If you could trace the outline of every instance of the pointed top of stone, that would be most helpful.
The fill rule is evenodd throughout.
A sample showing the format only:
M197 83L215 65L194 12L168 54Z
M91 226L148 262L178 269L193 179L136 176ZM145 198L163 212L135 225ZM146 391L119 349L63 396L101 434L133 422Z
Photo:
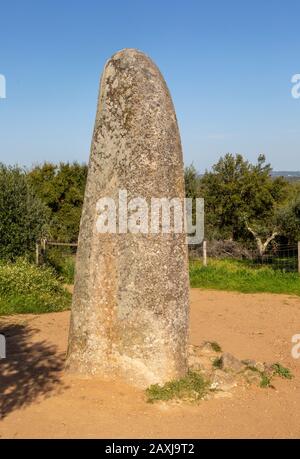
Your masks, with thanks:
M152 62L151 58L145 53L140 50L136 48L123 48L112 55L110 59L131 58L135 58L138 56L142 56L147 59L148 59Z
M148 77L156 77L164 82L165 86L167 86L163 77L158 67L148 55L140 50L135 48L125 48L118 51L109 58L106 62L103 74L105 76L111 65L116 66L117 63L118 70L124 71L127 68L132 70L134 69L138 73L140 69L146 70L146 74L148 71Z

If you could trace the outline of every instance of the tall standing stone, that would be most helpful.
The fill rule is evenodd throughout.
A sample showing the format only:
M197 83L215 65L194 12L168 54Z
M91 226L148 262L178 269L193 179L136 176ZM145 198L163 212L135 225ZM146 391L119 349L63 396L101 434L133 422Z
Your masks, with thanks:
M152 197L184 198L184 180L181 144L174 107L164 79L155 64L144 54L134 49L126 49L117 53L107 62L101 79L100 92L92 144L80 231L67 360L67 369L72 372L112 377L121 377L134 384L142 387L155 383L162 383L181 376L187 371L188 295L188 263L185 233L157 234L147 234L124 232L99 234L97 230L97 201L103 197L111 197L118 202L120 190L127 190L128 200L141 196L149 202Z

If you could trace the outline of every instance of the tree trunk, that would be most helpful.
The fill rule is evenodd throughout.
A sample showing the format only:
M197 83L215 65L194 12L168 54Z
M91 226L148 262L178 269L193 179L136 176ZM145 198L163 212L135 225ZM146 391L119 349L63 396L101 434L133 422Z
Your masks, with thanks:
M269 245L276 237L279 234L278 231L274 230L271 236L270 236L263 242L262 238L250 227L247 224L247 227L248 231L252 234L255 239L260 256L262 257L265 253Z

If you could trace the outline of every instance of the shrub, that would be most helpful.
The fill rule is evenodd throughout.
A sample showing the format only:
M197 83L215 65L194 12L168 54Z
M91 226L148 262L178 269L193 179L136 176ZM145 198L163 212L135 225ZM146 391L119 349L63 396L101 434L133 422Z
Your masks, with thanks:
M48 267L38 267L31 264L25 259L19 259L14 263L10 262L6 263L0 262L0 315L19 313L34 313L55 312L65 310L70 306L71 296L63 287L52 269Z

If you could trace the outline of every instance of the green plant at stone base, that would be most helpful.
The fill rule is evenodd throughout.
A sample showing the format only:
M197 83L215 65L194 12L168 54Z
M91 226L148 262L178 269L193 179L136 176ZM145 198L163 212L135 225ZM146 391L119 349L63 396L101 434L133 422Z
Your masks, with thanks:
M186 376L180 379L169 382L162 386L158 385L159 384L152 385L146 390L147 400L150 403L157 401L182 400L191 401L198 401L202 399L208 393L209 383L199 374L193 371L189 371Z
M284 367L278 363L274 363L272 366L273 373L269 374L268 374L264 371L259 371L256 367L250 366L246 367L250 370L259 374L261 378L260 385L263 389L270 387L270 388L274 389L274 387L272 384L272 380L274 376L279 376L282 378L288 379L292 379L294 377L289 369Z
M268 376L267 376L265 372L260 372L261 378L260 387L263 388L273 388L273 387L271 383L271 378Z
M274 374L279 376L282 378L287 379L291 379L293 378L293 374L291 372L288 368L284 367L279 363L275 363L272 367L274 371Z

